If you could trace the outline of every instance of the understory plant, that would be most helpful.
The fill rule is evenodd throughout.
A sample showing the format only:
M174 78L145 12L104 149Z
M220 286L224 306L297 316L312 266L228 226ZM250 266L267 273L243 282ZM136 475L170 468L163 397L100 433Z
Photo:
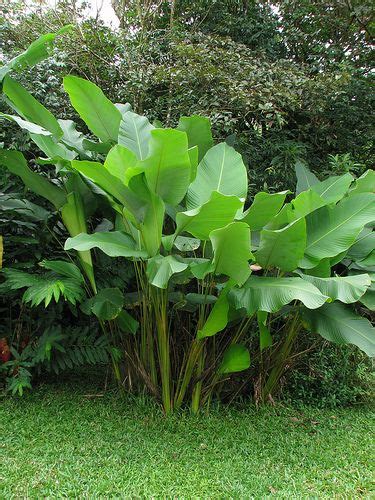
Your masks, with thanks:
M255 362L259 368L255 388L257 401L266 401L275 393L292 351L297 336L314 332L333 342L354 344L370 356L374 355L374 330L369 319L374 307L374 269L375 171L369 170L356 179L349 173L320 181L302 161L296 161L296 192L258 193L248 201L248 176L241 155L225 142L214 144L209 120L200 116L181 117L177 128L165 128L133 112L128 104L113 104L94 83L72 75L64 77L64 87L74 108L89 130L88 137L78 131L75 123L58 120L7 74L1 86L9 104L17 113L2 116L24 128L46 157L37 160L38 165L54 165L57 175L53 181L32 170L21 152L0 150L0 163L22 179L28 188L51 201L70 233L64 247L72 263L51 260L43 265L53 273L58 282L48 296L38 289L39 277L29 277L9 269L4 272L9 287L26 289L24 300L49 303L52 298L78 302L82 313L95 315L108 338L122 353L122 360L113 362L117 378L128 391L146 390L160 400L166 414L190 401L193 413L206 406L229 385L238 372L245 372ZM92 251L99 251L133 268L134 278L124 290L117 287L97 288ZM89 232L89 221L100 214L110 218L95 232ZM253 353L248 346L254 346L254 337L258 345Z

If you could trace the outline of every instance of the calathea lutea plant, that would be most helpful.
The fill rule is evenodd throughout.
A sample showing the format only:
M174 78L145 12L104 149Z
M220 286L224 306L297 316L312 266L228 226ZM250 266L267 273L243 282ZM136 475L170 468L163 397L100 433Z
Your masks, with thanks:
M65 243L66 252L77 251L80 264L91 286L91 296L82 306L82 310L101 311L99 319L122 324L122 333L113 339L123 350L122 381L130 389L146 389L161 400L166 414L190 400L193 412L209 403L213 395L220 392L233 373L250 368L249 342L255 335L259 337L260 376L258 386L259 399L265 400L275 391L298 333L313 331L334 342L355 344L369 355L374 355L374 330L366 317L356 313L363 310L360 303L373 310L375 190L375 172L369 171L356 180L349 174L319 181L302 162L296 165L297 192L257 193L249 204L247 171L240 155L225 142L214 145L209 121L201 116L182 117L176 129L164 128L133 112L127 104L113 104L95 84L71 74L64 79L64 86L74 108L98 141L85 138L72 122L57 120L23 88L8 76L4 79L3 90L11 106L20 115L2 115L5 119L15 121L27 130L34 141L47 156L38 163L56 165L60 179L59 186L49 183L43 175L31 171L22 155L13 151L0 151L0 162L21 178L29 188L46 197L53 190L52 202L60 212L71 236ZM114 258L127 259L134 268L134 282L128 290L111 289L97 290L90 251L97 249ZM114 230L89 233L87 220L94 209L91 202L99 197L112 208ZM77 199L79 193L80 227L70 231L70 215L68 199ZM274 333L280 339L275 346Z

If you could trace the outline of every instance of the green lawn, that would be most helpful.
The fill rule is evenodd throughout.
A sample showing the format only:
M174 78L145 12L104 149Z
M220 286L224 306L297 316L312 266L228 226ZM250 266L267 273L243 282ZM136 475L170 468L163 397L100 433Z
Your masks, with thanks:
M349 498L371 497L374 453L374 415L369 407L335 410L293 409L280 406L257 411L254 407L213 410L209 416L192 417L187 412L168 418L163 417L156 406L141 399L121 398L114 393L108 393L101 397L89 397L84 386L72 393L71 385L42 387L22 399L0 398L0 498L21 497L69 496L92 497L97 496L207 498L241 498L274 496L284 498L330 498L334 496Z

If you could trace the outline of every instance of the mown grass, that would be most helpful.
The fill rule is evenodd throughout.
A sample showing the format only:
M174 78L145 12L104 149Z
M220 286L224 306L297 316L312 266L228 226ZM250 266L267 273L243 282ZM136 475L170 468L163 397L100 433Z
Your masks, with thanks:
M0 398L0 498L23 497L69 497L206 498L262 498L272 496L279 498L333 498L370 498L374 492L372 487L374 448L374 413L368 406L331 411L311 408L296 409L279 406L257 410L251 406L239 408L214 408L209 415L194 417L185 412L166 418L162 416L158 407L142 398L120 397L113 391L99 396L86 395L91 388L82 386L73 390L71 385L41 386L23 399Z

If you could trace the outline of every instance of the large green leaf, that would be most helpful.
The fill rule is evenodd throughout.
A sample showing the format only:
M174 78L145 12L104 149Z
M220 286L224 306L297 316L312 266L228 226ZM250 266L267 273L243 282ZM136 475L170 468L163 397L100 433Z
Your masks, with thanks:
M354 243L350 248L348 252L347 257L353 260L361 260L367 257L375 248L375 232L370 227L365 227L359 235Z
M81 157L89 157L87 152L84 147L83 144L85 138L83 134L76 130L76 124L73 120L68 120L58 119L58 122L63 132L63 137L62 135L61 141L69 148L73 149L78 152L79 152Z
M86 313L92 312L101 320L106 321L113 320L121 314L124 303L124 298L122 292L117 288L104 288L98 292L95 296L91 298L84 304L83 308Z
M333 208L323 207L307 216L307 241L305 253L309 257L317 261L327 257L333 257L346 250L351 246L365 225L371 222L375 219L375 195L368 193L363 193L349 196L342 200Z
M169 280L173 274L182 272L189 266L185 263L178 261L174 256L170 255L165 257L160 255L157 255L148 260L146 272L150 283L154 286L159 288L166 289L168 285Z
M132 237L127 234L120 231L106 232L103 231L91 234L82 233L72 238L67 239L64 246L65 250L76 249L74 250L82 251L89 250L93 248L98 248L111 257L146 257L147 255L145 251L138 250L135 242Z
M5 114L0 112L0 118L2 118L11 121L15 123L21 128L35 134L44 135L51 135L51 132L50 132L42 127L34 123L24 120L18 116L14 115Z
M116 319L116 322L122 332L126 333L130 333L134 335L137 331L139 327L139 322L129 314L126 310L122 310L118 315Z
M123 183L127 184L131 177L142 171L142 169L136 167L137 162L138 162L137 158L133 152L127 148L118 144L110 150L108 154L104 163L104 167L108 170L111 175L120 179Z
M53 137L38 134L30 133L30 137L33 141L39 148L42 151L46 154L48 158L50 163L55 163L59 161L70 161L76 157L77 153L67 148L64 144L60 143L56 143Z
M305 216L326 205L326 201L322 198L314 191L311 189L309 189L300 193L288 206L288 220L291 222Z
M6 76L3 82L3 91L10 101L16 112L27 120L36 124L48 131L57 138L62 137L63 133L57 120L49 110L48 110L40 103L19 83L8 76Z
M75 76L70 75L65 77L63 82L65 91L69 94L70 101L75 109L87 125L91 132L99 138L103 142L117 142L119 128L122 117L121 113L116 107L104 94L101 89L91 82Z
M152 192L156 193L167 203L173 205L177 205L184 197L190 181L190 159L188 151L188 143L186 134L180 131L171 129L156 129L151 132L151 138L149 144L149 152L148 156L141 164L144 169L147 182Z
M199 207L208 201L214 191L227 195L237 196L239 198L245 200L247 193L247 173L246 168L239 153L225 143L221 143L211 148L206 154L198 166L196 178L189 187L187 195L187 209L193 209Z
M109 169L104 167L101 163L90 161L83 161L73 160L71 163L72 168L76 170L92 181L132 212L142 209L144 203L138 198L136 194L129 189L123 182L109 172Z
M221 331L225 328L228 322L228 315L229 309L228 294L231 289L235 283L233 280L229 280L226 285L221 292L210 313L202 328L197 332L197 338L200 339L207 337L212 336ZM204 299L206 297L200 294L200 297Z
M123 116L120 125L118 135L118 143L126 147L134 153L139 160L144 160L148 155L149 147L149 143L151 136L151 132L154 128L145 116L141 116L131 111L127 111Z
M345 303L352 303L358 301L361 296L364 295L368 288L371 284L371 280L368 274L361 274L344 277L338 277L322 278L309 275L305 275L302 273L298 273L302 278L311 283L320 290L322 294L330 297L333 301L338 300Z
M246 370L250 365L250 355L248 350L245 346L238 344L231 344L224 353L222 361L219 367L218 373L223 374L227 374L235 372Z
M244 285L243 287L232 289L229 295L236 309L244 308L250 316L259 310L269 312L276 312L286 305L294 300L300 300L308 309L313 309L321 307L330 298L325 296L314 286L301 278L295 277L280 278L251 276Z
M54 40L57 36L62 34L72 27L71 25L62 27L57 33L48 33L41 36L36 40L30 44L26 50L9 61L0 68L0 84L6 74L13 70L20 71L27 67L31 67L46 58L50 55Z
M375 171L370 169L371 170L368 170L361 176L355 181L354 185L350 191L351 194L358 194L364 192L370 192L375 193Z
M56 185L47 180L46 178L32 171L28 166L25 158L22 153L15 151L11 151L0 149L0 164L4 165L11 172L20 177L25 185L33 192L45 198L53 204L58 209L66 203L66 196L63 190Z
M210 238L214 252L213 265L214 272L217 274L223 274L228 276L238 284L241 285L247 280L251 273L249 264L249 260L254 258L250 250L251 246L251 238L249 226L243 222L232 222L226 226L215 230L210 233Z
M176 220L177 227L176 230L176 235L185 231L197 238L204 240L209 239L209 234L214 230L225 226L234 220L235 215L242 206L242 203L237 196L228 196L214 191L211 195L210 199L199 208L183 212L177 213Z
M295 170L297 178L297 182L296 193L298 194L310 188L314 185L320 182L318 178L310 171L305 163L299 160L295 164Z
M316 311L305 311L304 316L310 330L319 334L326 339L339 344L351 343L357 346L369 356L375 356L375 329L368 320L355 314L352 310L339 303L326 304Z
M347 192L351 183L354 180L352 175L349 172L341 176L336 176L330 177L324 181L318 183L313 185L311 189L319 195L326 203L326 204L339 202Z
M204 116L193 115L189 117L183 116L179 119L178 129L187 133L189 148L197 146L198 150L198 161L200 162L208 150L213 146L213 141L210 120Z
M306 226L305 219L302 218L279 230L273 230L263 229L260 234L260 241L259 248L256 253L256 261L264 268L276 267L286 272L295 270L304 254L306 243Z
M252 231L257 231L262 229L280 210L289 191L285 191L271 194L264 192L260 192L255 195L254 200L250 207L245 212L241 218L241 220L247 223L250 227Z
M260 337L260 350L262 351L267 348L271 346L272 346L273 340L271 334L267 325L268 315L268 313L264 311L258 311L257 314L257 320L259 329Z

